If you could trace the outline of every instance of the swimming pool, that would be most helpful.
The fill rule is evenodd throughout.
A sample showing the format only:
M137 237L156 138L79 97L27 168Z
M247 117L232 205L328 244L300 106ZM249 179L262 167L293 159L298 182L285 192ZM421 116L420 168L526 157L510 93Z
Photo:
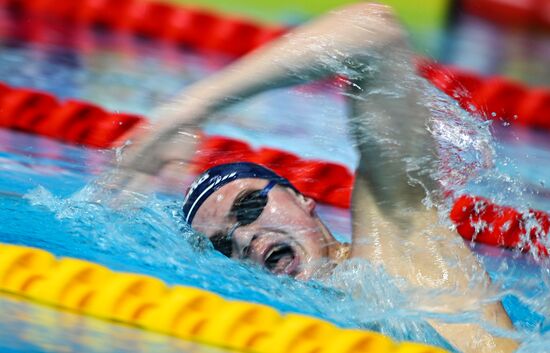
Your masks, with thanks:
M398 339L410 339L446 345L423 321L424 312L408 307L406 298L372 278L366 298L377 305L367 306L321 283L301 283L283 278L276 278L258 269L232 262L206 248L195 238L182 236L182 225L178 217L182 194L161 195L149 203L145 209L118 213L89 202L83 187L105 168L113 152L90 150L66 145L39 137L1 130L2 177L0 181L1 242L38 246L59 255L89 259L119 270L155 275L170 283L186 284L212 290L226 297L266 303L286 312L299 312L321 317L347 327L362 327L380 330ZM31 43L11 39L4 41L0 59L0 70L3 80L11 85L44 89L63 97L74 97L93 101L111 109L145 114L189 83L223 66L229 59L211 55L205 56L121 35L94 35L82 33L82 49L46 41ZM255 145L282 148L306 157L336 161L353 168L357 158L346 136L343 101L328 87L307 87L270 93L228 112L223 124L207 127L206 132L244 139ZM21 302L17 299L2 297L2 334L0 344L6 351L150 351L197 350L196 346L176 340ZM494 133L499 137L497 167L499 171L468 186L468 191L519 206L527 199L534 208L550 210L547 188L550 171L542 162L550 156L550 147L544 134L497 126ZM548 265L535 263L527 257L504 250L478 246L495 282L506 288L505 304L517 326L523 328L530 342L541 349L548 340L548 282ZM325 207L322 212L330 227L344 239L349 236L349 216L346 210ZM92 39L93 45L86 47L85 38Z

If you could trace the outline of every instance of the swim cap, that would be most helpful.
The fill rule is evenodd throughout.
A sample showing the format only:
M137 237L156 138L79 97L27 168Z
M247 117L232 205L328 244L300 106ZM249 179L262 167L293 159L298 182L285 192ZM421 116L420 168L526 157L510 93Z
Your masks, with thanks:
M202 174L192 183L187 192L187 195L184 201L183 210L187 223L191 224L197 211L210 195L225 185L235 180L246 178L255 178L273 181L280 185L289 187L298 192L298 190L291 184L289 180L277 174L271 170L255 163L243 162L236 163L222 164L211 168Z

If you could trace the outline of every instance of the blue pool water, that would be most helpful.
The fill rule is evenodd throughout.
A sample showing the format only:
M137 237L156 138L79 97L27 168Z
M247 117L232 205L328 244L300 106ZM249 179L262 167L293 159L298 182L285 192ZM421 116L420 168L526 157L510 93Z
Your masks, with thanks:
M360 327L382 331L398 339L409 339L446 346L445 342L425 323L427 313L411 305L410 301L384 280L383 275L374 271L342 271L326 281L305 283L273 276L260 269L231 261L211 250L207 243L190 233L180 221L181 186L151 199L143 209L114 211L89 201L90 182L110 165L114 152L90 150L12 131L0 130L0 242L29 245L42 248L61 256L71 256L99 262L116 270L143 273L159 277L171 284L184 284L212 290L227 297L265 303L287 312L299 312L324 318L345 327ZM43 89L63 98L73 97L91 101L114 110L146 114L190 83L223 66L228 58L194 54L164 45L137 41L129 37L82 33L82 47L76 48L55 41L34 43L5 38L0 49L0 78L10 85ZM225 135L249 141L252 145L282 148L306 157L335 161L354 168L357 158L346 134L343 102L329 86L310 86L272 92L223 113L226 117L221 124L206 126L207 133ZM12 297L0 296L0 347L3 352L44 352L75 351L82 352L201 351L214 350L167 337L27 303ZM530 207L550 211L550 163L550 143L547 134L503 126L497 123L493 126L496 171L481 176L464 187L466 191L521 208ZM524 352L544 351L550 342L550 266L548 262L506 250L477 246L476 250L483 259L496 287L500 288L504 304L525 342ZM350 238L349 211L322 206L320 214L341 239ZM337 281L359 281L364 284L358 300L332 285Z

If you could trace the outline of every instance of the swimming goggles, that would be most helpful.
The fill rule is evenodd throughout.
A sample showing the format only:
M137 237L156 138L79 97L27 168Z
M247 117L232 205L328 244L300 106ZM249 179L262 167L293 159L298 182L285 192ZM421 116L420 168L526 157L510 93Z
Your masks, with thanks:
M235 219L236 223L231 228L227 235L211 240L215 249L228 257L231 257L232 249L232 241L233 235L237 228L251 224L259 218L268 203L268 194L279 182L272 180L262 189L254 190L246 192L245 194L236 198L230 210L230 217Z

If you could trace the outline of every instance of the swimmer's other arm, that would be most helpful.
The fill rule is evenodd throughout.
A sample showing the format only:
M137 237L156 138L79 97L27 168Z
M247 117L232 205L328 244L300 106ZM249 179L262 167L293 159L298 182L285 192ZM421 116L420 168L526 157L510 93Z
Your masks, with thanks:
M167 110L168 114L125 155L123 162L126 168L155 174L176 154L189 153L194 141L192 135L184 134L193 126L198 126L220 109L272 88L304 83L331 75L342 74L350 78L349 97L353 130L361 157L353 197L354 229L352 255L369 259L394 275L404 278L413 286L446 289L454 288L464 296L439 302L443 310L454 313L483 300L483 288L470 288L470 280L477 274L484 274L482 267L455 233L438 225L437 213L421 204L426 191L436 188L436 183L427 176L408 169L404 159L428 156L435 161L434 141L425 127L429 111L415 103L421 98L417 81L401 82L411 75L411 59L403 30L388 8L381 5L361 3L335 10L315 21L294 30L280 39L259 49L207 79L192 86ZM433 321L432 325L456 347L466 352L511 352L515 346L513 341L496 338L477 325L448 325ZM483 307L483 319L499 327L511 328L510 320L498 302ZM401 86L400 94L385 96L375 92ZM450 266L443 260L450 257L457 260L456 266ZM411 175L417 180L417 184L411 185ZM187 148L177 148L178 141Z

